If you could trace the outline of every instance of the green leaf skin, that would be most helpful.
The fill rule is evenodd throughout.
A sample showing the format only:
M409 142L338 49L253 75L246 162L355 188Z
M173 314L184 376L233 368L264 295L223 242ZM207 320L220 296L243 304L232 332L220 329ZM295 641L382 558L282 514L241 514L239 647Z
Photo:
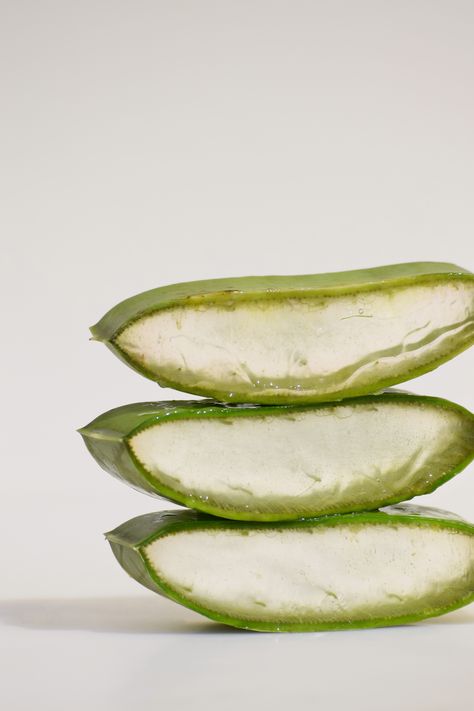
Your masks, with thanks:
M144 292L122 302L110 310L91 330L93 339L104 342L116 355L132 368L163 386L228 402L260 403L264 404L330 401L372 393L430 371L474 344L474 308L469 307L462 330L449 334L446 343L440 341L432 351L421 354L422 340L405 348L404 339L395 345L404 360L402 364L391 352L378 351L370 352L371 343L367 343L368 361L350 363L350 367L321 376L310 369L304 377L291 366L278 383L259 372L247 372L248 384L239 378L237 386L231 386L224 375L217 376L211 365L205 375L192 372L188 367L159 364L149 368L144 357L132 356L119 343L120 336L132 325L154 314L175 309L181 313L202 312L211 308L229 313L227 323L232 324L234 310L246 304L274 309L281 305L310 299L315 309L323 309L339 297L364 298L380 292L389 303L393 295L409 287L425 286L432 287L449 284L471 288L474 300L474 274L450 263L418 262L377 267L368 269L315 275L241 277L198 281L167 286ZM242 363L230 349L229 357L245 370L247 366L245 356ZM298 367L304 368L306 353L292 355L301 356ZM349 373L363 370L363 378L358 374L354 381ZM173 340L173 352L179 357L178 347ZM388 361L388 367L378 372L378 368ZM266 352L268 344L256 344ZM330 328L338 326L339 318ZM210 342L210 347L222 348ZM189 339L191 334L181 336Z
M224 405L211 400L132 404L109 411L79 430L89 451L103 469L138 490L216 516L238 520L275 521L377 508L429 493L461 471L474 457L474 415L462 407L444 399L414 395L406 392L393 390L380 394L345 400L341 403L291 406ZM392 450L371 456L371 467L378 464L382 469L379 473L357 469L345 485L337 484L337 476L328 469L329 484L316 483L307 477L315 456L320 454L323 445L313 454L301 458L306 437L318 438L318 422L333 422L332 427L346 426L348 412L356 426L357 413L369 412L370 420L364 420L363 433L368 445L376 436L374 428L384 421L384 408L401 410L400 419L405 421L408 415L420 422L420 407L428 417L448 417L448 428L442 437L428 435L434 447L414 438L416 448L422 451L421 462L404 452L403 445L392 445ZM134 436L151 428L167 428L172 421L193 421L200 426L198 446L206 452L205 422L211 427L208 447L216 441L224 442L229 429L217 434L215 424L242 424L242 418L253 420L249 447L266 448L263 453L264 466L271 477L270 490L255 489L265 472L262 468L249 472L247 489L235 491L240 480L217 466L210 478L218 489L206 484L201 477L208 474L203 468L197 470L198 485L194 487L178 478L186 474L186 460L196 462L196 443L189 442L189 429L175 435L180 459L184 457L180 471L170 470L176 477L166 475L170 472L147 469L134 450ZM267 418L280 418L287 430L289 462L278 476L289 479L283 490L278 490L274 470L265 463L276 443L274 438L263 442L259 428L266 426ZM344 469L345 443L337 433L333 445L324 444L325 460L331 468L333 457L338 459L339 470ZM319 415L309 430L304 430L304 443L295 444L296 416ZM225 450L229 468L254 457L244 459L233 438L233 451ZM387 428L397 426L397 421L386 415ZM222 489L222 480L228 481L229 488ZM336 487L329 497L327 486ZM247 477L246 462L241 467ZM273 494L277 491L294 492Z
M407 613L407 601L393 601L390 606L390 614L384 617L378 616L375 609L368 608L365 615L353 614L346 620L318 620L318 606L311 610L312 620L285 619L283 615L272 619L258 619L258 611L241 618L196 603L186 591L174 589L159 573L151 563L147 548L159 539L196 531L209 533L209 540L218 533L229 532L247 537L253 532L270 530L273 538L290 529L297 531L310 529L314 532L343 526L347 530L372 529L380 525L389 530L406 530L406 526L415 530L414 538L423 529L461 534L468 537L474 536L474 526L447 512L429 508L406 505L399 505L377 511L327 516L318 518L278 523L245 523L219 519L193 511L149 513L131 520L105 535L115 556L120 564L130 576L151 590L218 622L240 628L258 631L316 631L376 627L412 623L426 618L440 615L468 604L474 600L474 559L468 559L469 571L454 597L448 583L446 590L435 590L423 599L422 609L413 614ZM351 573L347 570L348 600L351 594ZM430 556L433 550L429 545L422 557ZM450 601L446 604L440 604L440 594ZM238 576L247 563L246 559L238 568ZM413 604L419 608L419 600L413 597ZM406 568L410 570L410 561L406 560ZM235 572L227 569L227 573L231 575ZM220 566L220 561L216 560L215 565Z

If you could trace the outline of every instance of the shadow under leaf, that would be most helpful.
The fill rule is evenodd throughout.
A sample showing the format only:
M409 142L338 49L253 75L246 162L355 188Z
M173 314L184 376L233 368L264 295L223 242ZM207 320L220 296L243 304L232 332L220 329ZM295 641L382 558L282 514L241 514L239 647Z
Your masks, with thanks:
M240 630L220 624L199 616L190 610L159 597L124 597L25 599L0 601L0 618L4 624L32 629L94 631L92 632L131 634L184 634L248 633L244 630Z
M217 623L202 617L190 610L158 596L133 596L126 597L18 599L0 601L0 619L4 624L31 629L92 631L101 633L140 634L254 634L250 631L239 629ZM451 625L474 624L474 609L464 608L448 614L418 622L416 626L435 624Z

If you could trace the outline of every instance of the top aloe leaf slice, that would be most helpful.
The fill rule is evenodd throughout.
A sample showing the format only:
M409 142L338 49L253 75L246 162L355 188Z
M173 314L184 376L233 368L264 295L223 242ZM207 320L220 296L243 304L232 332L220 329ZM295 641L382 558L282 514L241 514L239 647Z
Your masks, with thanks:
M371 393L430 371L474 343L474 274L451 263L418 262L318 275L244 277L192 282L157 288L127 299L110 310L91 330L94 339L102 341L131 367L164 386L229 402L283 403L325 401Z
M129 575L146 587L217 621L242 628L265 631L309 631L383 626L408 623L447 612L474 601L474 526L445 511L404 504L376 511L337 515L280 523L246 523L218 519L191 511L150 513L128 521L106 535L116 558Z
M474 458L474 414L447 400L395 391L387 392L330 403L287 405L227 405L209 400L130 404L104 413L80 431L91 454L104 469L139 490L218 516L240 520L287 520L318 515L376 508L431 492L466 466Z

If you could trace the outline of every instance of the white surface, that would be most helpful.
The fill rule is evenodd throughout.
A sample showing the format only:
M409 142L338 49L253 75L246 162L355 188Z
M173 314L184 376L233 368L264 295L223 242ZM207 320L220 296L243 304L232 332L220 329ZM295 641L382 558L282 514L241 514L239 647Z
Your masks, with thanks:
M3 4L1 28L2 117L1 148L2 240L2 384L1 610L5 626L0 637L3 706L12 711L96 710L167 707L230 708L324 704L325 709L441 711L470 704L474 613L471 607L433 623L407 628L318 635L255 635L224 630L142 590L119 570L99 533L160 504L113 481L93 463L74 430L110 407L133 401L179 397L137 376L98 344L89 343L87 327L120 299L156 285L191 279L248 274L323 272L419 259L452 261L473 270L474 194L474 46L472 40L474 5L466 0L400 3L369 1L254 0L211 2L25 0ZM407 386L417 392L445 396L474 410L472 350ZM474 520L473 466L427 499Z
M471 699L472 641L473 617L464 611L415 627L299 635L240 632L210 623L159 598L134 596L115 598L50 599L3 603L2 612L14 626L2 634L2 642L8 649L8 672L2 681L2 694L6 696L8 710L42 708L57 711L63 708L101 710L214 708L241 711L242 707L284 709L296 704L309 708L320 704L329 709L363 709L367 711L445 711Z

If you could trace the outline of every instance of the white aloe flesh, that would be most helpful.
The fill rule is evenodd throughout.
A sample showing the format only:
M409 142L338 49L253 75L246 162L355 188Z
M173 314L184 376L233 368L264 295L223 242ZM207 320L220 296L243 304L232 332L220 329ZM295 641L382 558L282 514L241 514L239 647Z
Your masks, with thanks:
M474 454L474 419L461 409L436 406L428 399L385 399L361 401L299 409L285 409L284 413L253 416L197 417L186 419L165 418L131 436L129 446L145 470L157 481L180 495L193 498L188 504L225 516L241 518L281 518L374 508L432 490L440 479Z
M139 318L126 327L114 339L122 352L140 367L191 392L219 393L222 399L264 402L279 399L305 397L315 400L335 399L338 394L358 394L371 391L371 383L387 384L399 382L431 368L430 362L440 362L464 345L468 346L474 336L474 283L469 281L443 281L436 284L417 284L334 295L254 300L229 298L222 304L176 305Z
M356 623L414 616L427 616L457 605L474 594L474 537L456 530L419 525L346 523L335 526L318 526L237 530L230 528L184 531L160 537L143 549L146 558L160 580L181 598L201 611L245 621L274 622L303 625Z

